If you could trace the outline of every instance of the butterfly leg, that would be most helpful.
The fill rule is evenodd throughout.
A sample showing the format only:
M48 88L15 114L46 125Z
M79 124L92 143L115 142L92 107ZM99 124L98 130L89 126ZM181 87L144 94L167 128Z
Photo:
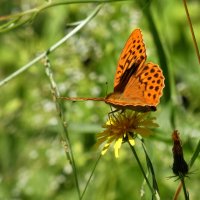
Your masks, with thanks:
M111 121L111 114L113 118L114 117L117 121L117 118L114 113L118 112L120 109L118 109L112 110L112 107L110 105L111 112L108 113L109 120Z

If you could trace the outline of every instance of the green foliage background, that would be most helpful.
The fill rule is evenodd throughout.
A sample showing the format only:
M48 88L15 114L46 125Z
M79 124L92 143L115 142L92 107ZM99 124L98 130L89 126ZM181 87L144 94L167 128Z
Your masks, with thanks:
M157 112L151 114L157 118L160 127L155 130L155 134L145 140L148 152L152 160L160 190L161 199L172 199L174 193L179 182L166 178L173 175L171 168L173 162L171 134L174 128L180 130L186 160L188 163L192 156L199 139L200 127L200 96L199 87L200 67L199 65L182 1L164 0L148 2L144 0L142 5L136 1L125 1L105 4L101 10L93 20L54 52L49 55L56 83L62 96L95 97L102 97L113 90L113 80L119 55L127 38L133 29L139 27L142 31L147 50L148 60L160 65L159 48L158 52L153 38L152 25L144 10L150 6L151 15L155 24L167 59L165 71L166 81L170 82L171 92L167 84ZM45 73L43 60L1 87L0 108L0 199L78 199L72 168L66 157L63 146L60 141L60 134L63 130L59 123L55 106L51 94L51 90L48 78ZM2 33L0 39L0 79L3 79L15 71L55 43L73 28L69 24L84 19L95 9L96 3L80 3L53 7L43 11L31 22L11 31ZM65 110L69 135L76 164L81 191L83 190L100 152L93 148L95 141L95 134L103 130L101 126L105 123L110 108L102 102L75 102L65 101ZM137 164L128 146L125 143L120 151L120 159L115 159L112 150L102 157L86 192L84 199L103 199L108 200L139 199L143 180ZM1 16L36 7L45 2L31 0L13 1L1 1L0 6ZM199 195L199 157L198 157L186 182L191 199L198 199ZM199 12L200 4L198 0L187 1L198 45L200 43L200 16ZM145 165L144 156L140 150L140 145L136 145L137 151ZM145 196L141 199L150 199L147 188L144 184ZM175 126L173 127L171 117L173 113Z

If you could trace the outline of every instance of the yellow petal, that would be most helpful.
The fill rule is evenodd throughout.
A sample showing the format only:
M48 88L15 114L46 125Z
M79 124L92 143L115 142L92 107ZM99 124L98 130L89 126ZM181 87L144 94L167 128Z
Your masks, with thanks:
M114 147L115 153L115 157L118 158L119 156L119 150L121 146L122 142L122 137L119 137L115 143Z
M128 139L130 144L133 146L135 145L135 140L133 139L134 138L129 135L131 134L128 134Z
M110 145L110 143L106 143L103 148L101 152L102 155L104 155L107 151Z
M106 125L110 125L114 124L114 122L112 118L109 118L106 123Z

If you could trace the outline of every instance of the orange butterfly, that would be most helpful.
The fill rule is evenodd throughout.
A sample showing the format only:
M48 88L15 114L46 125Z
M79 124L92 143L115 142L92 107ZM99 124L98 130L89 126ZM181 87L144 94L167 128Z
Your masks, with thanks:
M162 91L164 87L164 77L162 71L158 65L150 62L145 64L146 58L146 51L145 46L143 42L141 30L136 28L131 34L123 49L119 59L114 81L114 92L110 93L104 98L76 98L58 97L62 99L75 101L80 100L88 100L103 101L108 104L120 110L131 109L131 110L147 112L148 111L155 111L158 104L162 95Z

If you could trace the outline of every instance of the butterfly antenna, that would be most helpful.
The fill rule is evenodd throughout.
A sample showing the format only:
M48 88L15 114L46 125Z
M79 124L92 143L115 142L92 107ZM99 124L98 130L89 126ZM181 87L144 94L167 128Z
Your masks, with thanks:
M108 82L106 82L106 89L105 96L107 96L108 92Z
M192 36L192 37L194 44L197 56L199 63L200 65L200 55L197 43L194 32L192 24L190 17L190 16L187 6L186 0L183 0L183 2L185 9L186 15L189 23L190 29Z

